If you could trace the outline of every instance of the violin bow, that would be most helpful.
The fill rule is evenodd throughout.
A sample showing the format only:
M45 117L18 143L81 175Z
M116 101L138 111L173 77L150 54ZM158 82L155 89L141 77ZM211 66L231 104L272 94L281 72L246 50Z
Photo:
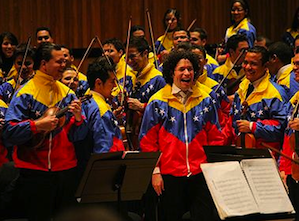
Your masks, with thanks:
M191 23L186 30L188 32L189 32L197 20L198 19L194 19Z
M242 50L240 54L238 56L233 64L233 65L232 67L226 75L221 81L218 85L215 90L215 94L216 93L227 78L230 74L233 69L237 63L247 50Z
M169 29L171 24L172 24L172 23L171 19L168 23L168 24L163 36L165 37L162 39L162 43L161 41L160 44L156 52L158 55L159 53L159 52L165 40L166 36L167 33Z
M283 153L282 152L277 150L266 143L262 142L261 145L280 155L289 160L299 165L299 161L294 159L293 159L287 155Z
M154 41L154 36L152 26L150 13L148 9L146 9L147 18L149 27L150 35L151 38L153 51L154 55L154 59L156 68L158 68L158 63L156 57L156 51Z
M126 44L126 48L125 55L126 53L125 60L125 70L123 78L123 88L125 88L126 78L128 62L128 52L129 48L130 36L131 28L132 20L132 16L130 16L128 27L127 35ZM122 94L121 103L122 106L124 102L124 94Z
M14 87L8 102L9 104L13 96L20 84L19 80L22 72L23 72L23 67L25 63L28 53L31 42L32 37L30 36L27 41L24 55L22 60L22 64L21 67L18 72L17 76L16 83L15 87Z

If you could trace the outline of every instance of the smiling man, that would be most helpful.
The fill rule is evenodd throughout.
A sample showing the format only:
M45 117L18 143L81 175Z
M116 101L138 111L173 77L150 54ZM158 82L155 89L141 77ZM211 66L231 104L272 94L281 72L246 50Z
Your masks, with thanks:
M18 193L18 202L20 202L26 213L26 217L33 221L50 220L59 210L75 203L74 195L76 187L77 163L73 142L83 139L87 133L86 123L81 114L81 104L73 92L68 93L69 88L57 80L61 78L66 62L61 47L50 43L44 43L37 50L36 54L35 65L38 69L34 77L25 84L16 94L12 99L5 116L5 125L3 131L3 141L6 146L14 146L14 150L13 159L16 167L20 169L20 175L17 181L16 190ZM59 120L55 114L45 114L48 108L57 106L62 107L68 107L69 111L66 114L65 124L58 126ZM45 138L41 140L40 145L34 147L31 142L41 136Z
M41 44L46 42L51 43L55 42L54 41L53 37L52 39L52 34L50 29L47 27L40 27L36 29L36 36L37 46L41 45Z
M152 96L146 108L140 132L140 147L142 151L147 152L161 151L162 153L160 160L155 169L152 176L152 185L157 195L161 196L162 209L165 216L160 220L172 221L176 221L180 220L185 211L185 205L191 202L190 208L192 220L210 220L213 212L213 204L208 190L200 167L201 163L206 162L206 156L203 149L203 145L223 145L224 141L223 135L220 131L216 110L211 97L196 84L199 73L198 57L191 52L182 51L178 52L171 52L164 64L163 75L167 83L165 87Z
M270 75L267 70L267 66L269 59L268 51L264 48L259 46L256 46L248 50L243 63L243 68L245 72L246 79L242 81L236 94L232 105L232 109L230 114L230 118L232 121L234 140L238 138L239 133L249 133L253 134L256 141L256 148L262 148L261 142L264 142L279 150L282 144L284 129L286 125L286 111L284 107L285 103L283 99L285 95L284 92L279 85L270 81ZM248 107L246 111L246 106Z
M83 105L83 109L86 115L88 123L89 130L88 143L88 149L92 149L92 152L97 153L109 152L116 151L124 151L124 146L122 140L121 132L118 126L116 117L114 115L109 104L105 101L112 98L112 90L116 85L116 77L113 72L115 70L115 66L112 60L110 61L113 65L109 64L105 57L100 57L98 60L90 64L88 68L87 73L88 82L90 86L93 97L90 102Z
M143 38L134 37L130 40L128 54L128 63L133 70L136 71L136 83L132 83L136 86L134 87L132 92L128 91L132 96L128 100L128 104L130 109L143 112L146 105L151 96L155 93L160 89L165 86L165 82L162 76L162 73L155 68L153 64L148 61L148 54L150 49L147 41Z

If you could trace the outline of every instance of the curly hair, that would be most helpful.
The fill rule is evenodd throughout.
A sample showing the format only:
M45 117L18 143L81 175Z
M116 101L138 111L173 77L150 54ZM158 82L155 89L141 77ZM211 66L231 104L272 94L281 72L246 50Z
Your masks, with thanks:
M181 59L186 59L190 61L193 67L194 71L194 79L197 79L199 75L199 65L198 61L199 59L197 55L189 51L172 51L166 59L163 65L163 76L167 84L172 85L173 81L173 77L174 71L177 65Z

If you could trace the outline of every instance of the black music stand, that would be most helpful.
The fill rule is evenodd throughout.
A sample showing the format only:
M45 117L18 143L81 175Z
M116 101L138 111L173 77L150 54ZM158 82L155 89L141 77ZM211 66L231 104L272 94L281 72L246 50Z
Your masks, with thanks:
M268 149L257 149L249 148L251 149L237 147L233 146L203 146L207 157L207 162L211 163L215 162L232 161L240 161L244 159L268 158L272 157ZM253 221L272 220L283 220L287 221L295 220L295 213L289 214L291 213L278 213L274 214L253 214L240 217L231 217L224 219L230 221L234 220L238 221L242 220L249 221L255 220ZM218 217L219 221L221 219Z
M78 202L83 203L117 202L119 213L121 209L121 202L131 200L140 200L145 192L151 179L154 168L159 158L161 152L147 152L130 151L126 152L118 152L110 153L92 154L78 188L75 196Z

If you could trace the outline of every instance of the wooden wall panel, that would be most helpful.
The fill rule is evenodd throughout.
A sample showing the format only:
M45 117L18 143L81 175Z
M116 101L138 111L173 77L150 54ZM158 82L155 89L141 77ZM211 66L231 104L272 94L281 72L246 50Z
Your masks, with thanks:
M155 38L163 34L164 30L162 22L163 15L166 9L170 7L175 7L181 11L183 24L185 28L191 23L193 19L197 19L195 26L200 26L205 28L209 34L209 43L215 43L220 42L224 35L225 30L230 23L229 18L230 0L155 0L0 0L0 32L7 31L12 31L22 43L27 40L28 36L35 36L35 29L40 26L47 26L51 28L56 42L61 44L65 44L74 48L86 48L93 36L97 35L103 40L110 37L117 37L124 41L126 37L129 17L132 16L132 23L142 25L148 28L145 11L148 7L151 15ZM295 11L299 4L299 0L249 0L251 11L251 19L256 28L258 33L265 35L274 40L279 40L285 29L290 26ZM146 34L149 40L148 30Z

